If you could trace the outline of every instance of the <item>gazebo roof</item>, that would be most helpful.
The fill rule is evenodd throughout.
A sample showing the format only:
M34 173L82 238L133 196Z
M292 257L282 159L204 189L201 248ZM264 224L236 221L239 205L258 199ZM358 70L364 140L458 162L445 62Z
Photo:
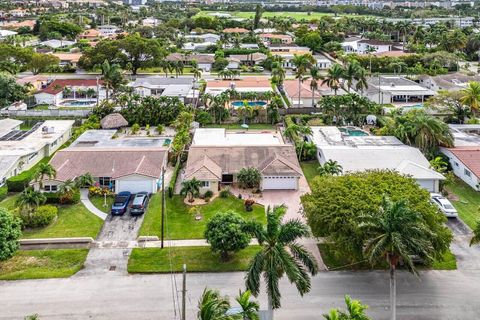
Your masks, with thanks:
M119 113L113 113L108 115L101 119L100 124L103 130L104 129L115 129L128 126L128 123L123 116Z

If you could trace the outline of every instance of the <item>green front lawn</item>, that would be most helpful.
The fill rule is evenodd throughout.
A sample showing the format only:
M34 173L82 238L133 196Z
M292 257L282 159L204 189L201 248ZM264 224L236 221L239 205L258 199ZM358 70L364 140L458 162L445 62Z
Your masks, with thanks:
M81 270L88 253L88 249L56 249L54 250L38 250L18 251L16 255L10 259L0 263L0 280L40 279L43 278L57 278L68 277Z
M202 247L174 247L161 249L159 248L137 248L133 249L128 262L128 272L133 273L167 273L172 271L177 272L181 272L184 264L186 264L188 272L222 272L245 271L254 255L260 250L260 246L250 246L231 256L229 260L225 262L221 260L218 254L213 254L208 246Z
M205 227L208 220L215 214L220 212L233 211L238 213L248 220L253 219L265 223L266 219L265 210L263 206L256 204L252 212L246 212L244 209L244 201L232 196L224 199L219 197L207 204L196 206L202 217L202 219L196 222L194 214L189 213L190 206L185 204L182 196L175 195L171 198L166 197L166 217L165 234L167 239L202 239ZM139 234L143 236L156 236L160 237L161 233L161 194L157 193L150 200Z
M103 224L103 221L98 217L93 214L84 207L80 202L79 204L63 206L58 206L58 217L56 221L44 228L25 230L23 232L22 238L28 239L35 238L46 238L69 237L91 237L95 239Z
M16 203L18 196L18 194L8 195L3 201L0 202L0 207L2 207L10 211L13 211L16 207Z
M351 264L350 260L346 257L338 254L333 244L322 243L324 244L318 244L318 246L324 263L330 271L345 270L359 270L382 269L387 269L388 265L386 262L372 267L368 261L363 261L355 264ZM456 260L455 256L448 250L444 255L442 260L435 260L431 266L425 266L421 265L417 267L420 269L447 270L457 270Z
M304 161L300 163L301 165L302 170L307 181L310 186L313 180L313 178L317 176L318 172L317 168L319 167L319 164L317 160L313 160L311 161Z
M474 229L478 220L480 220L480 192L476 191L468 185L459 179L455 179L455 183L447 187L448 191L451 192L459 198L455 201L452 200L452 204L454 205L458 212L460 217L470 228Z
M96 208L105 213L110 213L111 209L112 206L114 201L114 197L113 196L109 197L107 195L106 200L106 206L104 206L105 200L103 196L90 196L89 198L92 203Z
M241 124L208 124L203 127L205 128L224 128L228 130L247 130L243 128L242 129ZM271 124L264 124L258 123L256 124L248 124L250 130L276 130L276 126Z

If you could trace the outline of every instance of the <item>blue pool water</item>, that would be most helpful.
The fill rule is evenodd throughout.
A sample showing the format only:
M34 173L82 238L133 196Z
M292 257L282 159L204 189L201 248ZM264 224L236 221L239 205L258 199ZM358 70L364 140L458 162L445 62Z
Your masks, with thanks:
M424 105L422 104L415 104L417 105L405 106L401 108L403 112L407 112L413 110L420 110L424 109Z
M64 106L68 106L77 107L88 106L92 105L96 103L96 100L66 100L61 104Z
M358 129L348 128L341 127L339 128L338 128L341 132L346 134L350 136L367 136L370 135L366 132L362 130Z
M267 103L264 101L249 101L248 104L249 106L256 107L265 107ZM244 104L243 101L235 101L230 104L235 108L238 108L243 107Z

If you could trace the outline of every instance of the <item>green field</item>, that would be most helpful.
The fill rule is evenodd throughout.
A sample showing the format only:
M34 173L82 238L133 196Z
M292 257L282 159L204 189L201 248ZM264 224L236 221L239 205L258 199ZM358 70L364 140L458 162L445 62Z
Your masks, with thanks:
M0 262L0 280L40 279L45 278L57 278L68 277L79 271L83 266L85 260L88 253L88 249L58 249L54 250L38 250L18 251L16 255L10 259Z
M458 200L452 200L452 203L459 213L460 218L471 228L474 229L476 225L476 222L480 220L480 192L474 190L468 185L459 179L455 179L455 183L452 185L447 187L448 190L458 197Z
M175 195L171 198L167 197L166 204L166 224L165 233L167 239L200 239L204 238L203 234L207 221L215 214L221 212L233 211L238 213L248 220L253 219L265 223L266 219L264 206L255 204L252 212L246 212L244 209L244 202L232 196L225 199L219 197L207 204L196 206L201 216L201 220L195 220L195 215L188 212L191 207L184 204L183 197ZM144 236L161 236L161 194L155 194L151 199L147 209L143 223L140 230L139 235Z
M160 249L161 248L148 248L144 249L138 248L133 249L128 262L128 272L133 273L167 273L172 271L177 272L182 272L183 264L187 264L187 272L223 272L242 271L246 270L250 261L256 253L260 250L260 246L250 246L231 256L229 260L224 262L221 260L218 254L213 254L208 246L203 247L176 247Z
M112 196L108 197L107 195L106 200L106 206L104 206L105 200L103 196L90 196L89 198L92 203L96 208L105 213L110 213L112 205L114 201L114 197Z
M311 12L312 13L304 12L288 12L282 11L280 12L265 12L262 14L262 18L271 18L275 17L286 18L293 18L297 20L306 20L308 21L314 19L318 19L324 16L335 16L331 13ZM211 14L216 12L221 13L226 13L232 15L232 17L248 19L252 19L256 13L254 11L246 12L238 12L216 11L200 11L195 17L202 16L211 16ZM361 15L339 14L339 16L362 17Z

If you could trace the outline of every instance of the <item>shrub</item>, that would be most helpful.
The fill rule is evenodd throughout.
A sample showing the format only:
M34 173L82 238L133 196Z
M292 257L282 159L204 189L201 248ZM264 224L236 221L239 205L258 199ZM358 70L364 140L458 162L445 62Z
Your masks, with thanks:
M91 186L90 188L89 186L89 196L102 196L106 195L108 196L112 196L115 194L108 188L103 188L95 186Z
M140 131L140 127L138 123L134 123L136 124L133 124L131 128L131 132L132 134L136 134Z
M37 228L46 226L50 224L57 217L58 211L57 207L50 205L45 205L37 208L37 210L33 212L21 211L20 216L23 222L23 226L27 228Z
M0 201L4 200L6 198L8 191L8 190L7 186L2 186L4 187L0 187Z
M207 190L204 194L204 198L211 198L213 196L213 192L211 190Z
M241 186L245 188L258 188L260 184L261 178L260 172L255 168L243 168L238 172L237 177L237 179Z
M58 192L54 193L44 193L44 194L46 198L46 203L49 204L59 204L60 202L60 196Z
M162 134L164 130L164 126L161 124L160 123L157 127L157 132L160 136Z
M180 169L181 165L181 161L179 160L177 160L174 170L172 179L171 180L168 189L168 195L171 199L173 196L174 192L176 183Z
M59 199L59 203L62 204L75 204L79 202L80 200L80 192L77 188L73 193L67 193L60 195Z
M26 188L27 188L30 182L32 181L33 177L33 173L29 170L23 172L16 176L7 179L7 187L9 192L21 192Z
M18 240L21 235L21 221L17 217L13 215L7 210L3 208L0 208L0 261L6 260L12 257L15 253L19 246Z
M222 189L219 193L220 198L228 198L230 194L230 190L228 189Z
M251 212L253 209L253 205L255 204L255 200L251 199L246 199L244 202L245 209L247 212Z

